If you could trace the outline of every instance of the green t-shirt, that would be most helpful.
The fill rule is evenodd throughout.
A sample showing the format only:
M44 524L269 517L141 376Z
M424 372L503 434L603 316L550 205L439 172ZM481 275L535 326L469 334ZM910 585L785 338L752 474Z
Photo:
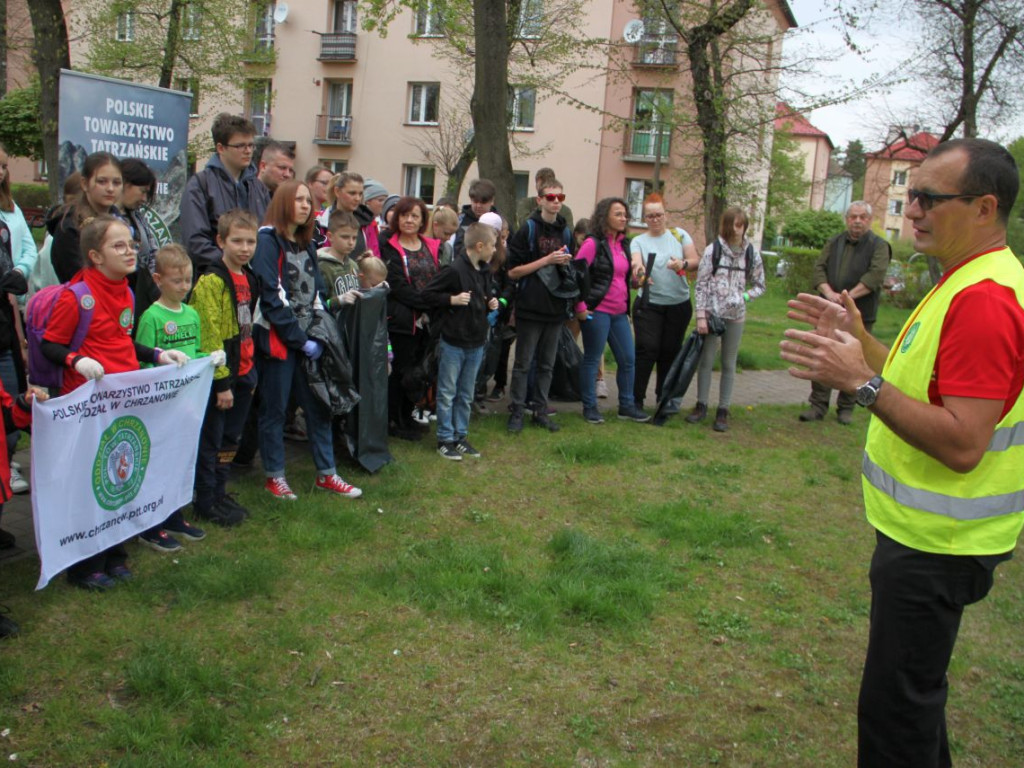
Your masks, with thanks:
M183 351L190 359L205 356L200 350L200 317L194 308L184 303L178 311L171 310L158 303L153 303L143 314L139 321L135 338L137 342L143 345L167 350L171 349Z

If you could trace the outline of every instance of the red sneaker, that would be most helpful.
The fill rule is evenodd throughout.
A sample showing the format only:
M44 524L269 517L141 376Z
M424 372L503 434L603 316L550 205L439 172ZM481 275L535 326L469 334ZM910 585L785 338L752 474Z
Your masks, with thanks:
M284 477L267 477L265 484L265 489L277 498L285 500L296 500L298 497L291 489Z
M357 498L362 495L362 491L358 488L347 483L336 473L331 475L322 475L317 477L316 484L317 488L329 491L348 498Z

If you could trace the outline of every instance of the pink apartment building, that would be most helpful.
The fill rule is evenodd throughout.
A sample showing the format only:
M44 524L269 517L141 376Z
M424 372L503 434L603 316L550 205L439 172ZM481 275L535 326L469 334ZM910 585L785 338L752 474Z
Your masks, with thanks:
M298 174L319 162L334 170L349 169L380 181L391 193L419 195L430 203L442 195L444 172L424 151L430 133L438 131L452 110L467 112L472 83L471 64L459 66L438 53L438 43L445 33L427 0L419 12L401 11L384 37L361 29L358 3L348 0L305 0L281 4L257 0L253 15L253 49L275 51L273 65L247 64L247 85L233 103L204 103L201 84L191 136L206 140L212 115L222 110L246 113L263 133L294 145ZM684 108L691 99L686 56L676 34L665 22L647 20L635 42L624 41L626 25L642 16L631 2L592 0L584 23L586 36L611 41L558 87L571 101L509 82L511 125L519 152L512 153L519 197L532 193L532 176L539 167L552 166L563 184L576 217L588 216L598 198L615 195L629 199L635 223L640 224L639 203L652 186L656 165L669 209L677 212L675 221L703 241L703 222L699 219L701 184L681 178L681 168L694 168L700 146L679 140L657 115L665 103ZM755 88L765 102L767 129L741 139L739 150L753 158L752 199L765 198L777 69L767 66ZM785 0L771 0L744 22L759 34L772 30L763 58L778 61L784 32L797 24ZM92 0L68 0L74 68L84 61L90 34L85 34L71 8ZM542 17L542 0L526 0L521 23L527 35ZM108 34L124 36L132 21L125 17ZM207 141L198 153L200 168L213 147ZM180 87L189 87L189 78L181 77ZM466 182L477 175L473 166ZM10 0L11 9L24 0Z

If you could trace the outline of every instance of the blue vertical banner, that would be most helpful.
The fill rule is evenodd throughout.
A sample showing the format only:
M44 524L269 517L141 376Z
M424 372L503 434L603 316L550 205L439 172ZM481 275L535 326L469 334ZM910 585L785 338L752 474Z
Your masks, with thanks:
M152 86L61 69L58 138L59 177L61 186L71 173L81 169L87 156L93 152L106 151L122 160L134 158L145 162L157 177L157 190L151 205L144 211L162 243L171 242L170 230L177 220L188 171L187 150L191 94Z

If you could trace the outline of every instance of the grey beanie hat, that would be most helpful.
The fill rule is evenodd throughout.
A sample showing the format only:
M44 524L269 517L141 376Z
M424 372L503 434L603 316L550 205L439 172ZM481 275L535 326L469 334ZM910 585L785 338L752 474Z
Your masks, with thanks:
M388 197L388 192L384 186L379 182L373 179L366 179L364 186L364 194L363 196L364 202L381 197Z
M389 195L383 204L381 211L381 215L382 219L386 219L387 214L397 203L401 198L397 195Z

